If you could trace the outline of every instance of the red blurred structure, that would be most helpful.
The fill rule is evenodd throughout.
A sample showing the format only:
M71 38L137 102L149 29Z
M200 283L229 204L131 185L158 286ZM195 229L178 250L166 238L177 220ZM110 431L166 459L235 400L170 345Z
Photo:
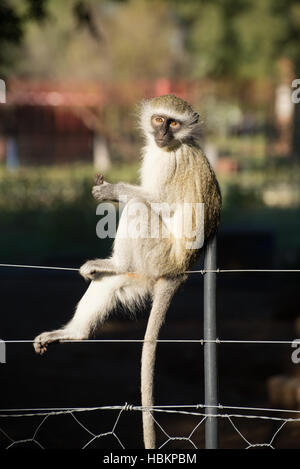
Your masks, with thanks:
M131 111L136 103L144 98L169 93L174 93L184 98L192 100L192 96L200 85L195 83L171 83L168 79L163 78L150 84L143 82L135 83L101 84L93 82L83 83L61 83L41 81L29 81L11 80L7 85L7 103L0 106L0 133L1 137L0 146L7 141L7 159L13 161L14 166L30 164L60 164L78 161L92 162L95 155L95 139L98 143L101 135L101 145L109 143L116 143L119 134L113 132L113 128L118 126L118 120L122 118L122 111ZM114 110L113 122L110 114Z

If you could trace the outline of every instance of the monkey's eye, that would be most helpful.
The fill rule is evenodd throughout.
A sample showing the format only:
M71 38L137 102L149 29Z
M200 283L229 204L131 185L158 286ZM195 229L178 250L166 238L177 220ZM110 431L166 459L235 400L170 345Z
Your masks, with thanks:
M160 128L163 124L165 120L164 117L157 115L153 115L151 118L151 123L154 128Z
M170 124L171 127L174 128L178 128L180 127L180 123L177 121L171 121Z

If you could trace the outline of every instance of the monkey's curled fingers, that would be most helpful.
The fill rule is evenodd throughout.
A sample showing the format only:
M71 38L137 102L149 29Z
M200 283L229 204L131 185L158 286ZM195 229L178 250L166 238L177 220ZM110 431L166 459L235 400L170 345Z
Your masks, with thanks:
M86 263L81 266L79 272L81 276L87 280L94 280L99 274L100 273L96 266L94 261L87 261Z
M99 173L95 176L94 184L97 186L97 185L101 185L103 184L104 180L103 174Z
M50 332L45 332L37 336L34 340L34 341L33 345L36 353L41 355L45 353L47 350L49 344L60 341L67 338L66 333L62 330L58 330Z

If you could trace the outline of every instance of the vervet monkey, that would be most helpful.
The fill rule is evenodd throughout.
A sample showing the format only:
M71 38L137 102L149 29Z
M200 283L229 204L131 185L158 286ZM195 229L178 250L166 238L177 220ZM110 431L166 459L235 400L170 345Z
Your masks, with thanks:
M132 309L149 296L152 300L152 307L146 331L142 355L141 382L142 406L147 408L153 406L153 385L156 342L170 302L177 288L186 278L186 273L201 250L202 246L191 246L189 234L175 235L181 218L177 216L184 204L201 204L204 208L204 223L195 223L195 213L192 218L192 224L197 238L202 232L205 242L214 235L219 225L221 202L220 190L214 173L198 142L200 131L199 116L186 101L172 95L166 95L142 101L140 108L140 125L145 138L145 145L142 151L141 182L140 186L121 183L113 184L103 181L102 175L98 178L91 192L97 201L118 201L121 197L126 198L127 202L120 218L111 257L107 259L97 259L86 262L80 269L80 275L92 281L79 303L73 318L63 328L50 332L45 332L36 337L34 344L35 351L40 354L44 353L51 342L86 339L99 323L103 322L118 303ZM141 237L127 236L128 221L135 208L141 204L145 207ZM154 425L150 410L145 409L143 413L144 442L147 449L155 448L155 438ZM162 211L155 209L162 203L173 207L171 217L173 225L168 222ZM150 225L148 214L159 227L159 236L149 236L145 234Z

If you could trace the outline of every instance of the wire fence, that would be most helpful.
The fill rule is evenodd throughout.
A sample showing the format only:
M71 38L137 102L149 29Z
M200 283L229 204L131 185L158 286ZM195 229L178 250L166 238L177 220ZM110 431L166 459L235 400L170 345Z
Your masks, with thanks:
M187 443L191 449L201 449L198 443L200 437L195 434L206 422L209 418L226 420L240 439L242 444L245 449L261 447L275 449L276 439L281 431L287 424L300 423L300 417L281 417L269 415L258 415L249 412L267 412L272 413L276 412L300 415L300 411L287 409L258 408L226 406L221 405L215 406L219 413L215 414L203 412L207 407L203 404L154 406L149 408L127 404L123 405L81 408L64 408L0 409L0 419L9 418L23 418L38 417L40 420L30 435L20 439L15 438L0 426L0 433L3 439L3 445L7 449L26 444L33 444L43 449L47 448L40 441L39 434L42 428L50 418L64 415L72 418L73 423L81 427L86 434L86 440L80 449L93 448L93 444L96 440L110 436L114 438L118 449L126 449L123 437L119 434L118 425L125 412L140 412L151 410L151 414L156 427L161 433L161 443L157 449L167 448L171 444L178 441ZM184 436L171 435L167 429L158 420L158 414L173 414L196 417L196 421L189 432ZM241 428L240 423L241 419L273 422L276 426L267 441L257 442L251 441L246 431ZM103 432L97 432L81 421L81 414L100 411L117 411L117 415L109 431ZM233 412L243 410L249 413L241 413Z
M45 448L40 439L41 430L49 420L60 415L68 416L85 432L87 441L82 445L83 449L92 448L96 440L109 436L113 438L120 449L126 449L126 444L119 432L119 425L120 421L128 411L137 412L150 411L156 427L160 432L161 437L159 449L164 449L174 442L185 442L192 449L198 449L204 445L208 448L217 448L219 439L218 428L218 421L226 420L240 440L245 449L262 447L272 449L276 448L276 441L280 432L288 425L297 424L300 448L300 410L272 408L231 406L219 404L217 389L217 370L216 349L218 344L234 344L293 345L295 340L245 340L223 339L218 338L216 332L216 278L217 274L238 273L300 273L300 269L222 269L216 268L216 240L212 241L206 250L205 257L205 268L201 270L194 270L185 272L192 275L199 274L204 275L204 333L202 339L159 339L157 343L198 343L204 347L204 362L205 402L201 404L173 405L155 406L147 408L126 403L122 405L115 406L64 408L28 408L0 409L0 432L2 443L5 448L12 448L22 444L30 444L41 448ZM158 419L161 414L173 414L196 418L190 431L184 436L173 436ZM113 411L118 413L110 430L106 432L96 432L80 420L83 413ZM40 420L30 435L21 439L17 438L8 431L3 424L6 419L39 418ZM267 421L275 425L266 441L254 442L239 422L248 420ZM0 264L1 268L37 269L63 271L78 271L78 268L11 264ZM90 339L82 341L68 340L63 342L94 343L144 343L143 339ZM31 343L34 340L4 340L6 344ZM195 434L204 427L205 443Z

